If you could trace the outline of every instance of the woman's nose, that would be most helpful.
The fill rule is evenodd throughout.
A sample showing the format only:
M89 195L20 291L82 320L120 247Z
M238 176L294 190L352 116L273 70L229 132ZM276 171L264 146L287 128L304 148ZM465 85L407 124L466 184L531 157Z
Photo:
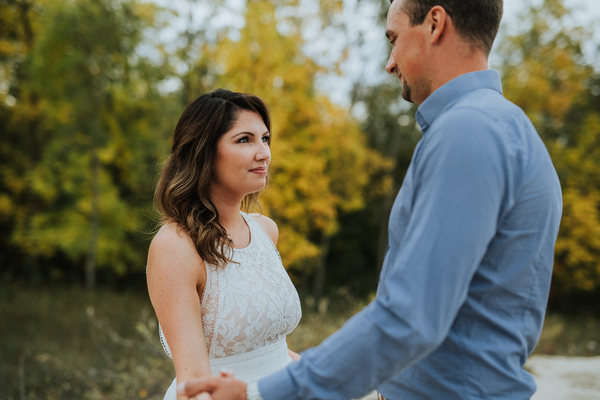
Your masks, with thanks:
M262 144L258 150L256 156L257 160L270 160L271 156L270 146L266 143L262 143Z

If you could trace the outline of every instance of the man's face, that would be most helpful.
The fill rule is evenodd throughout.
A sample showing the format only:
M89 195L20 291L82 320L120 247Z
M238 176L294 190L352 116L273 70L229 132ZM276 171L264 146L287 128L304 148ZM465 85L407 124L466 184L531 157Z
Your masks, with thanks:
M391 5L387 16L386 35L393 47L386 68L387 72L398 76L402 85L402 97L406 100L420 105L431 93L431 85L426 73L427 67L426 62L426 29L423 24L414 26L410 26L408 14L403 11L403 4L405 0L395 0Z

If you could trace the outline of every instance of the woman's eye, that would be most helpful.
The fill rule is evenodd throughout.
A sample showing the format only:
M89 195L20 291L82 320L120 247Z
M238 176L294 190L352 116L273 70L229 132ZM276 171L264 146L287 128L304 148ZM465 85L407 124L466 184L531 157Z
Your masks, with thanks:
M270 143L270 136L263 136L262 139L263 142Z
M245 136L241 138L238 141L238 143L245 143L249 142L249 140L248 136Z

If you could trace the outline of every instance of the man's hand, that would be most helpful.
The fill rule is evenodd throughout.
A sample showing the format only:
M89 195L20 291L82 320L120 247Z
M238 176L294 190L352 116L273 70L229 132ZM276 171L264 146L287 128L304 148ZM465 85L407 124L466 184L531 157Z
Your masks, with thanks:
M246 393L246 383L242 381L235 379L230 375L221 373L221 377L209 377L189 380L178 385L177 390L178 394L186 396L191 400L247 400Z

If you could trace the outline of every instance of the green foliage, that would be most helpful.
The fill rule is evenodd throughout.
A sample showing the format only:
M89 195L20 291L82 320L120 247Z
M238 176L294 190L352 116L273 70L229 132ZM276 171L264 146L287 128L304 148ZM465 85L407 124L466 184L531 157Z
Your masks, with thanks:
M579 291L588 292L598 291L600 286L600 183L597 178L600 173L600 116L599 112L600 96L589 92L575 103L571 112L581 116L574 118L568 118L565 124L566 130L572 133L565 140L556 142L550 149L556 161L556 165L563 184L563 195L564 207L560 233L557 241L554 286L559 296ZM596 78L591 88L597 87L600 78Z
M124 2L78 0L66 2L45 1L36 5L39 12L26 14L35 28L33 46L21 55L26 60L17 66L15 74L21 78L12 84L18 102L5 113L6 135L0 145L0 152L7 162L1 176L0 212L13 223L11 242L25 253L35 263L64 256L74 265L82 266L85 260L92 278L96 267L112 270L119 275L144 267L146 237L140 232L148 229L156 164L167 152L159 138L169 135L165 120L174 109L164 106L169 99L157 90L163 75L159 67L137 53L145 28L152 26L156 11L153 5Z
M44 28L31 56L31 82L39 86L35 89L45 100L45 115L52 127L53 139L42 158L40 168L34 172L34 187L51 207L32 222L39 248L59 249L73 259L81 258L90 251L89 244L81 239L90 237L90 225L95 213L99 213L100 232L97 239L97 264L102 267L110 267L122 273L132 264L143 268L144 258L126 237L136 235L145 224L142 212L149 212L148 202L140 199L151 197L151 163L159 151L153 140L158 132L153 132L153 123L160 122L150 114L158 109L160 99L156 94L156 83L143 80L144 69L149 67L135 60L143 26L152 21L144 21L142 12L135 3L85 1L81 0L70 4L60 2L46 10ZM94 171L95 162L99 163L99 172ZM133 112L125 115L121 110L128 110Z

